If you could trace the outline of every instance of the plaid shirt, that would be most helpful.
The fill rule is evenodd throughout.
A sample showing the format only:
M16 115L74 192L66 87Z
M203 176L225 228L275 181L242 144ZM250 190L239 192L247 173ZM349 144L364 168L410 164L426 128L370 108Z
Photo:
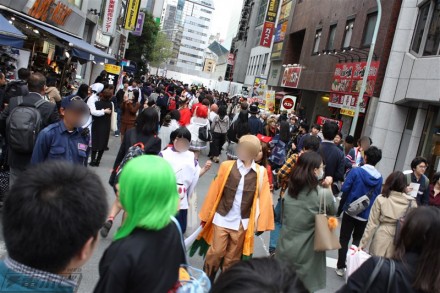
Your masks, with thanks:
M277 178L279 183L281 187L281 190L280 195L282 196L286 190L287 189L289 176L291 172L293 167L296 163L298 158L298 154L293 154L287 159L285 163L278 172Z

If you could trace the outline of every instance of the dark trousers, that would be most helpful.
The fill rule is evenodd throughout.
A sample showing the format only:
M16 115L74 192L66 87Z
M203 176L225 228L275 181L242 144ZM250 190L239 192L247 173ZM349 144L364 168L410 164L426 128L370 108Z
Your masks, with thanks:
M353 238L352 244L358 246L362 237L368 221L361 221L354 218L350 216L343 212L343 215L340 233L340 239L341 248L338 252L338 256L337 269L346 268L346 258L348 249L349 242L352 236Z
M179 223L183 234L186 232L187 226L187 220L188 210L186 209L180 209L176 217Z
M226 134L222 134L220 133L214 132L212 136L212 141L210 144L210 151L209 156L215 157L219 157L223 146L226 141Z

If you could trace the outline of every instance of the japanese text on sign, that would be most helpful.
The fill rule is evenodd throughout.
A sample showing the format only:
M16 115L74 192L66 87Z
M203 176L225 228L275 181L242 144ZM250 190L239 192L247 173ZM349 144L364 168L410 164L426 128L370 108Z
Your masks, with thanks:
M45 22L51 22L58 25L64 25L67 19L73 11L65 4L58 2L55 6L55 0L36 0L31 8L29 9L28 14L30 16Z

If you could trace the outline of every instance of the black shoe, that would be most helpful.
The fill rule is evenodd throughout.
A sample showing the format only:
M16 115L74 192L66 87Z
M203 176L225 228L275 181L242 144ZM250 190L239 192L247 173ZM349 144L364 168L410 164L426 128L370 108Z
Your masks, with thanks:
M94 167L98 166L96 165L96 161L91 161L89 165L89 166Z
M112 226L113 222L112 220L107 220L101 229L100 233L103 238L106 238L107 237Z

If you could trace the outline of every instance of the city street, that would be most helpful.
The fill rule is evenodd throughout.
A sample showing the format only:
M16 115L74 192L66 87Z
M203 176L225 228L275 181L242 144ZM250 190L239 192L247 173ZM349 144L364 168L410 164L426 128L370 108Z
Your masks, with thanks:
M106 248L111 244L112 237L120 222L120 215L116 220L108 238L104 239L100 239L98 246L92 258L82 270L82 278L78 293L91 293L99 277L98 269L99 261ZM112 137L109 144L110 151L106 152L101 163L100 167L95 169L103 181L108 193L108 201L110 206L114 198L113 191L107 183L114 159L119 147L119 138ZM333 251L328 253L327 258L327 289L318 292L334 292L343 285L343 279L339 278L334 272L334 268L336 264L337 252ZM200 180L197 188L199 207L202 203L206 192L209 187L210 182L214 177L218 168L218 164L213 164L213 168ZM255 248L254 257L264 257L268 255L268 243L269 233L265 233L260 237L255 237ZM203 264L203 258L196 256L190 259L190 264L200 269ZM201 156L201 165L206 161L206 156Z

